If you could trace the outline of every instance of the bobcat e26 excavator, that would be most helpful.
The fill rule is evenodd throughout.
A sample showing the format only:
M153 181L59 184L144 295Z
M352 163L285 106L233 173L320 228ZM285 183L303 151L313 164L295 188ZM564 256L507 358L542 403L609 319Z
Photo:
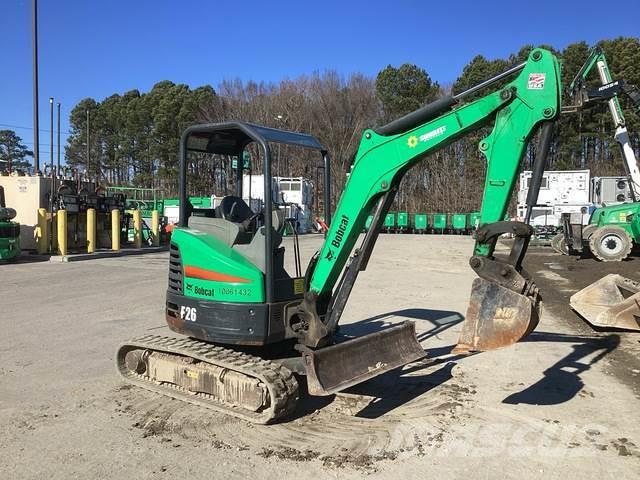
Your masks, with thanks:
M521 266L533 229L524 223L503 221L526 146L538 127L541 131L529 202L535 203L545 165L554 122L561 108L559 62L549 51L538 49L532 51L527 61L458 95L446 96L384 126L365 131L322 248L312 258L303 276L290 277L283 267L280 227L270 194L265 195L263 212L253 213L242 199L241 181L237 182L237 195L224 198L214 218L192 216L188 204L188 151L238 156L253 142L257 144L264 162L265 193L270 191L271 169L271 144L280 143L319 150L326 160L327 154L314 137L236 121L192 126L183 133L180 145L180 219L172 234L165 319L172 330L187 337L175 338L147 335L122 343L116 354L117 369L127 381L153 391L259 423L269 423L291 414L298 399L298 382L292 373L305 374L310 395L328 395L424 357L412 321L337 343L336 329L359 271L365 270L382 224L403 175L421 160L436 161L429 155L471 132L494 123L491 133L480 142L479 149L488 159L480 226L470 264L479 277L474 280L467 314L456 352L482 351L509 345L529 334L538 322L541 300L538 290ZM504 258L494 258L495 241L506 232L516 237L510 253ZM510 76L516 76L505 86L463 105L463 98ZM375 218L359 249L354 247L371 210ZM263 352L290 345L284 358L267 357Z

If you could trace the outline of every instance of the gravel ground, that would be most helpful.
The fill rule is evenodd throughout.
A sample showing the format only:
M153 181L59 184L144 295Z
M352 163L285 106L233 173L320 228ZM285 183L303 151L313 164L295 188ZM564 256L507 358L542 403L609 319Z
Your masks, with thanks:
M162 315L167 272L167 253L69 263L25 262L0 266L2 310L0 347L0 479L131 478L243 478L257 474L262 478L401 478L456 477L505 478L636 478L640 468L640 333L595 332L567 307L568 298L573 292L612 270L639 280L638 260L610 266L587 259L562 258L545 249L532 249L526 263L543 291L547 309L536 331L523 342L501 350L461 358L448 354L458 335L474 276L467 264L473 241L466 237L382 235L367 270L359 278L343 318L343 333L367 333L384 325L410 319L416 322L419 339L434 361L391 372L331 398L303 398L293 419L274 426L257 426L125 385L114 372L114 352L121 340L143 333L168 334ZM300 239L304 258L308 258L322 240L315 235Z

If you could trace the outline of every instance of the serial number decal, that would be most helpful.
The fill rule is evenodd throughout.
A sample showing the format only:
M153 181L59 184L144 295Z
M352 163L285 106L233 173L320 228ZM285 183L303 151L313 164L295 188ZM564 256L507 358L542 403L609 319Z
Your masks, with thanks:
M186 321L189 321L196 322L197 318L197 312L196 307L182 306L180 308L180 318Z
M294 287L294 294L296 295L305 293L304 292L304 278L296 278L293 283Z
M220 287L220 294L228 296L234 295L239 296L252 296L252 288L236 287Z

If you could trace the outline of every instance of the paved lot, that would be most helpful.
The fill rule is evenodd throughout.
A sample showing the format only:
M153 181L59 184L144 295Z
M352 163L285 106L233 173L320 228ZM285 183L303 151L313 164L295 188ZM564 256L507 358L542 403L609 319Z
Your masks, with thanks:
M303 400L295 418L278 426L256 426L124 385L115 374L114 353L119 341L146 332L169 334L162 321L167 264L166 253L64 264L34 263L0 265L2 309L0 347L0 479L73 478L244 478L258 475L262 478L355 478L366 474L374 478L591 478L636 478L640 468L640 334L594 332L563 304L571 293L613 268L587 260L561 258L545 250L533 250L528 258L528 269L538 277L548 306L538 329L525 341L506 349L463 358L447 355L459 332L473 276L466 263L473 244L469 238L457 237L381 235L368 270L360 275L344 317L344 333L364 333L406 319L415 320L422 344L435 361L427 366L416 365L386 375L333 398ZM319 237L302 238L305 259L320 245ZM638 261L624 263L625 274L639 280Z

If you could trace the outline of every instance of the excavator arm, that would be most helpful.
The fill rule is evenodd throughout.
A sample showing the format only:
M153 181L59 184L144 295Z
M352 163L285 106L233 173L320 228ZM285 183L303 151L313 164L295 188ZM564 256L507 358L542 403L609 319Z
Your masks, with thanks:
M467 134L493 122L493 130L479 145L480 152L487 158L487 173L481 211L481 219L471 264L480 277L481 285L473 287L490 296L491 307L471 305L477 321L470 328L464 327L469 341L460 342L466 350L492 348L496 342L482 342L482 318L493 316L488 322L500 322L500 313L513 316L509 308L528 303L529 314L537 305L537 291L530 281L521 275L521 261L531 233L530 226L515 222L502 222L518 175L520 162L527 144L537 128L543 123L551 124L560 111L560 74L557 59L547 50L535 49L529 56L528 61L461 94L445 97L383 127L365 131L324 244L309 265L306 276L306 290L303 303L290 314L290 325L298 329L301 344L314 348L324 345L335 330L358 273L365 269L385 215L403 176L411 167L422 161L436 161L432 154ZM509 260L497 266L493 256L496 240L503 233L515 233L516 242ZM517 76L505 86L474 101L457 106L463 98L480 89L518 72ZM361 247L354 250L354 246L369 214L375 208L374 219ZM507 298L507 310L501 310L501 300L512 295L518 297L516 303ZM532 322L528 321L516 336L525 334ZM551 131L548 127L545 135L547 148ZM507 344L506 337L497 343Z

